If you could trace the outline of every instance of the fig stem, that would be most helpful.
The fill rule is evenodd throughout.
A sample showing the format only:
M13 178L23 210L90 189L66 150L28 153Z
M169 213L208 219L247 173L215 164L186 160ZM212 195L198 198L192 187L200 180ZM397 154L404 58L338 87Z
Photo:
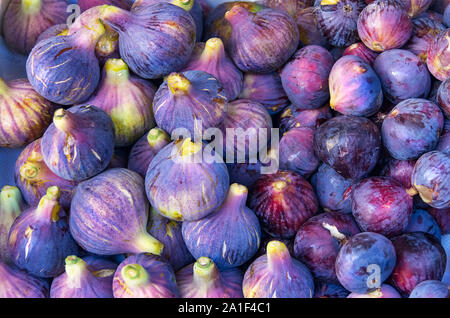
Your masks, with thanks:
M155 255L161 255L161 254L163 250L164 246L162 243L146 232L143 232L135 241L135 252L138 253L142 253L146 252L151 253Z
M192 142L190 138L186 138L182 143L181 148L181 157L184 158L191 157L189 156L193 155L198 152L201 151L202 147L201 143L198 143Z
M62 108L55 110L55 112L53 118L53 122L57 129L63 131L68 134L72 134L73 130L76 126L76 115Z
M244 185L236 184L238 183L234 183L230 185L227 196L222 206L223 207L228 206L241 207L245 206L248 194L248 189ZM226 207L225 210L227 210Z
M65 271L68 278L68 283L69 287L74 288L81 288L81 278L90 272L85 261L75 255L71 255L65 258Z
M107 79L108 83L119 84L129 79L129 69L127 65L122 59L118 59L110 58L105 63L105 67L104 65L106 76L107 74Z
M193 270L193 277L195 285L200 288L208 288L215 283L219 281L218 279L220 276L219 272L215 264L210 258L206 257L201 257L194 263Z
M132 286L134 287L144 285L149 282L149 277L148 273L145 269L144 267L139 264L129 264L125 266L121 269L121 274L125 282L128 286Z
M21 178L22 178L29 181L34 179L38 176L39 172L39 168L35 165L32 163L27 161L20 169L20 173L19 171Z
M24 205L23 199L19 189L14 186L5 185L2 189L0 193L0 202L1 214L8 214L17 217L21 212Z
M412 197L418 194L418 191L413 187L406 189L407 194Z
M189 12L192 8L194 4L194 0L174 0L170 3L177 6Z
M224 46L222 40L219 38L211 38L206 41L204 49L201 55L200 59L205 60L203 59L208 60L212 58L212 57L216 57L217 58L224 54Z
M239 4L235 4L230 10L225 13L225 19L231 23L233 24L236 22L243 21L245 20L253 14L250 12L245 8Z
M147 135L147 140L150 147L154 149L158 149L162 146L165 145L170 142L170 139L167 133L163 130L159 128L155 127L156 128L151 129Z
M60 194L61 196L60 189L56 186L52 186L47 189L47 193L41 199L36 209L36 213L44 215L49 218L53 222L57 222L59 219L59 214L61 207L59 202Z
M289 267L291 263L291 259L289 251L284 243L276 240L268 242L266 249L267 258L269 267L272 271L278 271L282 268Z
M168 86L172 94L176 95L181 94L185 94L189 92L191 85L190 81L183 75L178 73L173 73L168 76L167 81Z
M42 4L42 0L22 0L21 3L21 10L24 14L29 15L33 15L37 13L41 10Z
M342 246L347 241L347 237L344 234L340 233L336 226L328 224L323 222L322 225L323 227L329 231L331 236L337 239L341 244Z

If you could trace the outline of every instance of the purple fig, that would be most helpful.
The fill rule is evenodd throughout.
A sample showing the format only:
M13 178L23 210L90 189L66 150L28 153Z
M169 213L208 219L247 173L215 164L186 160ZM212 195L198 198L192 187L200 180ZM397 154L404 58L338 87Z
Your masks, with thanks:
M375 290L368 293L351 293L351 294L346 297L348 298L402 298L400 294L391 286L387 284L382 284L380 287Z
M47 298L49 295L49 284L47 280L41 278L37 278L17 268L13 265L8 265L0 261L0 298Z
M415 164L415 160L399 160L390 158L387 165L383 169L381 173L383 175L394 179L400 183L406 189L411 189L412 185L411 182L411 177Z
M324 104L322 107L315 109L299 109L292 105L288 107L281 113L280 118L280 122L279 127L281 135L293 128L298 128L305 127L315 129L323 123L332 117L332 113L328 104Z
M77 242L87 251L101 255L113 255L123 253L136 253L149 252L160 256L164 245L146 232L149 205L144 193L144 179L134 172L123 168L115 168L106 171L88 180L81 182L77 187L72 201L70 215L70 231Z
M429 8L433 1L434 0L404 0L400 1L403 5L408 14L411 18L414 18L418 16Z
M446 30L438 34L430 44L428 48L427 57L427 65L430 72L433 76L439 80L444 81L450 76L450 28L447 28Z
M312 6L314 2L313 0L282 0L284 1L276 0L262 0L261 3L263 5L270 8L279 10L283 11L287 13L293 17L295 17L298 11L304 8Z
M67 24L63 23L64 24L57 24L50 27L40 34L36 41L36 43L37 43L41 41L55 36L59 36L68 35L69 30Z
M378 55L377 53L371 50L365 46L362 42L358 42L351 45L346 48L343 53L343 56L348 55L353 55L357 56L362 59L365 63L370 65L372 67L375 60Z
M441 234L444 235L450 234L450 208L437 209L432 207L428 207L427 212L435 219L438 224L441 231ZM441 240L442 242L442 237Z
M450 294L449 290L448 285L440 281L436 280L428 280L420 283L413 289L409 297L410 298L450 298Z
M299 31L300 39L300 44L305 46L310 45L317 45L327 47L328 45L327 41L320 31L317 21L316 17L314 15L314 11L315 9L312 5L303 9L298 10L294 18L296 22Z
M335 284L329 283L319 280L315 280L315 291L314 298L345 298L351 293L348 291L343 287L339 284Z
M441 83L438 89L436 99L437 102L444 114L449 120L450 118L450 78Z
M404 233L420 232L424 232L433 235L441 241L441 231L438 224L434 218L430 214L424 210L420 209L415 209L412 214L410 220L406 229Z
M450 155L450 120L448 119L446 120L445 120L443 133L441 135L439 139L439 142L435 149L448 155Z

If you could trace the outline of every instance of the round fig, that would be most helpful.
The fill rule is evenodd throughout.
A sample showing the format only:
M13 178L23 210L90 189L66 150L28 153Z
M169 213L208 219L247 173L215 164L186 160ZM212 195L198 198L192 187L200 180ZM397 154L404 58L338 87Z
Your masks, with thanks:
M446 30L438 34L430 44L428 48L427 57L427 65L429 70L433 76L439 80L444 81L450 76L450 28L447 28Z
M449 120L450 118L450 78L441 83L438 89L436 99L437 102L444 114Z
M413 289L409 297L410 298L450 298L449 289L446 283L436 280L428 280L420 283Z
M350 55L354 55L362 59L364 62L372 67L375 60L378 55L377 53L371 50L361 42L359 42L351 45L346 48L343 53L343 56Z
M13 265L8 265L0 261L0 298L47 298L49 294L49 284L47 280L33 276L24 271L20 270Z
M280 117L280 121L279 125L280 133L283 134L291 129L296 128L305 127L315 129L323 123L332 117L332 113L328 104L324 104L322 107L315 109L299 109L292 105L288 107L281 113Z

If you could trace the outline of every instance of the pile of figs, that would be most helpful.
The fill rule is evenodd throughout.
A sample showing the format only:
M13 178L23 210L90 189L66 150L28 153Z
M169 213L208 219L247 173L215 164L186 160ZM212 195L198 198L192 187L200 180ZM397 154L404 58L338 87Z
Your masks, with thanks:
M0 168L13 170L16 183L2 187L0 194L0 298L413 298L450 298L450 2L445 0L273 0L224 2L214 7L206 0L78 0L79 16L70 16L68 0L11 0L2 8L1 35L8 48L26 56L26 78L0 81L0 147L21 149L14 168L0 164Z

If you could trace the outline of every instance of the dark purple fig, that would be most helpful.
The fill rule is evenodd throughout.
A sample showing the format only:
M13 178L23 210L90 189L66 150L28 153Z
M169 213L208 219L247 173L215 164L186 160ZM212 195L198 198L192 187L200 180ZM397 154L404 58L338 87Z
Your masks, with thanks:
M397 262L390 278L392 285L404 296L409 296L415 287L420 283L427 280L441 280L444 274L446 263L446 254L444 249L437 238L427 233L418 232L408 233L391 239L395 249L397 257Z
M37 206L40 200L46 193L47 189L51 186L58 186L61 193L60 204L64 210L69 211L72 198L77 182L63 179L52 172L47 166L44 161L41 150L41 139L37 139L37 140L29 144L21 153L16 161L14 176L16 185L18 186L26 202L31 206Z
M194 221L205 217L216 210L225 199L229 186L229 177L227 168L221 157L211 150L210 146L206 146L199 142L192 142L190 138L176 140L159 151L149 165L145 180L145 190L152 206L164 216L177 221Z
M112 286L113 290L114 298L177 298L181 296L175 279L175 274L171 266L158 256L146 253L139 254L130 256L120 263L115 273Z
M98 6L104 5L106 4L111 5L128 10L132 7L133 0L77 0L77 4L79 5L81 12L83 12L93 7Z
M120 56L134 73L143 78L150 79L160 78L175 71L179 71L188 61L193 50L195 42L195 24L191 15L180 7L164 2L148 5L138 6L130 12L113 6L101 6L101 19L119 33L119 44Z
M36 41L37 44L39 42L55 36L59 36L68 35L68 25L64 23L60 24L54 25L48 28L43 32L40 34Z
M333 117L328 103L321 107L316 109L299 109L292 105L288 107L281 113L280 118L280 122L279 127L281 135L293 128L298 128L305 127L315 129L323 123Z
M371 292L362 294L360 293L352 293L346 297L349 298L402 298L400 294L391 286L387 284L382 284L380 287L375 290Z
M402 3L409 16L412 18L414 18L418 16L427 10L430 5L432 4L433 0L401 0L400 2Z
M196 259L205 256L211 259L220 270L228 269L237 267L245 263L257 252L260 245L261 237L261 231L259 222L257 217L253 211L246 207L246 203L248 191L245 186L234 183L230 186L227 197L221 207L213 213L197 221L184 221L182 227L183 237L189 250Z
M285 12L271 9L264 9L255 13L248 10L243 6L236 4L225 14L225 18L231 25L231 33L230 40L224 42L231 57L238 68L245 72L268 73L276 71L293 55L297 48L299 43L299 33L294 19Z
M184 71L194 70L207 72L216 78L221 84L224 90L224 94L228 100L235 100L239 95L243 87L243 74L233 63L226 52L222 40L219 38L210 38L204 43L197 43L190 60L183 70Z
M164 248L160 256L167 261L172 267L176 271L189 264L195 260L188 249L183 238L182 231L182 226L181 222L174 221L166 218L153 208L151 208L148 225L147 226L147 231L164 245Z
M329 97L328 78L334 62L333 56L325 48L315 45L309 45L299 50L287 64L283 68L280 73L283 87L289 99L297 108L304 109L313 109L320 108L326 102Z
M254 261L248 268L245 273L243 283L243 293L245 298L313 298L314 294L314 282L313 277L307 267L299 261L291 257L285 244L279 241L274 240L268 243L266 255L261 256Z
M70 215L70 231L77 242L87 251L101 255L112 255L124 253L136 253L149 252L160 256L164 245L146 232L149 205L144 193L144 179L134 172L123 168L115 168L106 171L88 180L81 182L77 187L72 201Z
M13 265L8 265L0 261L0 298L47 298L49 295L49 284L47 280L35 277L17 268Z
M158 152L165 146L170 142L170 138L165 131L156 127L151 129L147 134L143 136L135 143L131 149L128 160L128 169L139 173L144 179L146 174L148 167L151 161Z
M435 149L448 155L450 155L450 121L448 118L444 123L444 128L442 133L439 139L439 142Z
M26 205L23 199L20 191L18 187L12 186L4 186L0 192L0 261L7 263L11 263L8 250L8 236L12 225L17 217L26 209Z
M428 49L427 56L427 65L429 70L434 77L441 81L445 81L450 75L450 28L447 28L446 30L438 34L430 44Z
M339 283L335 271L335 261L340 249L350 237L359 233L360 231L355 221L351 215L338 212L327 213L317 215L311 218L302 225L296 234L294 246L294 256L305 264L311 271L316 279L320 279L332 283Z
M40 34L52 25L65 23L68 15L66 11L68 4L66 0L10 0L2 20L3 26L3 34L5 42L8 46L22 54L28 54L36 43L36 41Z
M352 188L351 197L352 195L352 212L355 219L358 224L363 231L374 232L390 237L403 233L407 227L411 216L413 205L413 200L404 187L394 179L386 177L371 177L362 180Z
M433 235L441 241L441 232L438 224L434 218L430 214L424 210L420 209L415 209L412 214L410 220L406 229L404 233L420 232L424 232Z
M314 7L310 6L303 9L299 10L294 18L296 22L299 32L300 38L300 42L303 46L312 45L317 45L325 47L329 46L328 45L327 40L323 36L319 29L318 25L317 20L314 15Z
M274 9L280 10L285 12L295 18L295 15L296 17L298 11L307 7L309 7L313 6L314 2L314 0L282 0L284 1L276 0L263 0L259 2L265 6Z
M294 171L305 177L309 176L316 170L320 163L319 159L316 156L314 150L314 129L305 127L300 127L298 128L294 128L284 133L279 144L279 164L281 169Z
M436 280L428 280L420 283L413 289L409 297L410 298L450 298L450 295L448 285L440 281Z
M249 200L249 208L253 210L260 220L262 228L268 233L274 237L287 238L292 238L303 223L318 211L318 204L316 196L312 187L307 180L297 173L293 171L278 170L276 173L262 175L255 183L250 193Z
M334 65L330 73L329 79L330 97L330 107L344 115L363 116L368 117L378 112L382 105L383 99L383 94L380 80L372 67L357 56L347 55L339 59Z
M54 278L51 285L50 294L50 298L113 298L112 286L114 273L118 265L110 261L104 260L96 256L88 256L82 259L74 255L70 255L65 260L65 272Z
M171 73L157 91L154 98L153 105L153 110L157 125L171 135L175 129L183 128L188 130L192 136L200 133L204 133L208 128L217 127L223 120L227 111L227 99L224 93L224 89L218 80L211 75L203 71L188 71L181 73Z
M412 186L411 181L411 177L415 164L415 160L399 160L390 158L386 166L382 169L381 175L389 177L394 179L400 183L405 189L411 189ZM413 194L415 193L410 193Z
M398 104L385 118L382 125L381 132L384 146L387 148L391 156L399 160L407 160L416 159L421 155L435 148L439 140L440 135L443 129L444 117L438 106L428 100L422 99L415 98L408 99Z
M343 287L339 284L332 284L319 280L315 280L315 291L314 298L345 298L348 296L350 292L348 291Z
M379 157L381 142L381 138L379 130L370 120L363 117L347 116L338 116L327 121L316 129L314 144L316 154L322 161L330 166L337 172L345 178L357 180L365 176L373 170Z
M438 224L441 231L441 234L444 235L450 234L450 208L437 209L430 206L427 210L428 213L433 216L433 217L436 221Z
M446 8L450 4L450 0L444 0L438 1L440 0L435 0L430 7L430 9L438 13L443 14Z
M45 98L53 102L64 105L69 105L81 103L86 100L93 93L97 86L100 78L100 70L98 61L95 55L95 46L98 40L105 32L104 25L97 20L90 24L90 28L83 28L72 34L67 36L55 36L39 42L33 48L27 60L26 69L28 79L35 90Z
M431 84L431 78L425 64L413 53L409 51L401 49L394 49L382 53L377 57L374 63L374 69L378 76L381 82L385 96L393 103L397 103L410 98L426 98L430 92ZM414 77L414 81L410 80Z
M60 194L59 187L53 186L47 189L47 194L43 196L38 206L32 207L22 212L16 219L11 227L8 239L8 246L9 254L15 265L33 275L40 277L54 277L60 275L64 270L64 261L67 256L77 253L79 249L69 231L69 225L65 211L61 209L59 202Z
M375 60L378 55L377 53L371 50L365 46L362 42L358 42L351 45L346 48L343 53L343 56L349 55L353 55L357 56L362 59L365 63L370 65L372 67Z
M176 273L176 278L182 298L243 298L242 287L243 276L242 272L238 269L219 270L211 259L207 257L201 257L193 264L188 265Z
M330 44L337 47L345 47L354 43L358 40L357 21L360 13L365 6L363 0L322 0L315 8L315 13L320 31Z
M407 12L404 8L402 3L396 0L387 0L383 1L375 1L364 8L359 16L357 24L358 34L363 43L370 49L377 52L381 52L402 47L409 39L412 33L412 24Z
M450 156L438 151L431 151L421 156L417 161L415 165L411 179L411 181L414 187L418 192L423 201L432 207L440 209L449 207L450 203Z
M84 105L74 106L67 110L60 108L54 113L53 122L46 131L41 141L41 149L44 162L51 171L63 179L74 181L80 181L91 177L103 171L109 164L113 155L115 134L113 122L108 114L95 106L86 104Z
M396 263L396 255L394 247L390 240L380 234L371 232L364 232L355 235L348 240L339 251L336 260L335 268L337 277L342 286L351 292L363 294L374 291L382 285L391 274Z
M132 145L147 131L155 126L155 122L152 110L152 104L156 89L153 84L129 73L129 68L122 59L108 59L105 64L101 80L98 88L86 103L94 105L103 110L110 116L114 124L115 130L115 147L123 147Z
M289 105L289 100L283 88L280 76L277 72L267 74L247 73L244 74L244 82L242 90L240 93L239 98L244 99L249 99L262 104L271 115L278 113L284 109L285 107Z
M18 79L10 81L6 83L0 77L0 147L7 147L16 148L21 147L41 137L51 122L51 117L55 109L55 105L40 96L31 86L27 79Z
M443 81L440 85L437 92L436 100L441 109L446 117L450 119L450 79L446 79L448 80Z

